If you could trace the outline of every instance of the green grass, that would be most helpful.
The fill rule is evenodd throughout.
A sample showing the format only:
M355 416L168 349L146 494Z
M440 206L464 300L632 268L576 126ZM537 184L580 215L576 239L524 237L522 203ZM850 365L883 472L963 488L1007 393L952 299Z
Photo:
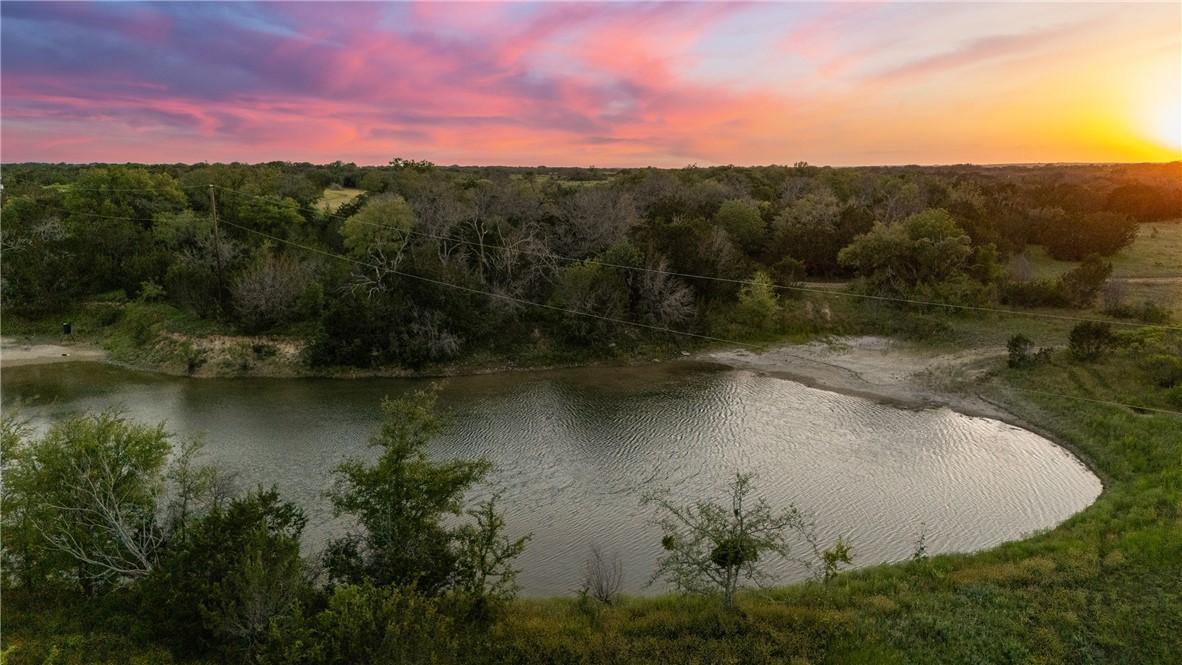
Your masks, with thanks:
M1166 222L1141 224L1134 242L1111 258L1114 277L1128 278L1165 277L1179 277L1182 273L1182 219Z
M1136 305L1149 301L1172 310L1177 314L1182 314L1182 219L1164 222L1144 223L1139 226L1134 242L1108 259L1113 265L1112 277L1124 283L1126 302ZM1079 264L1075 262L1054 260L1042 246L1028 245L1023 252L1029 263L1033 280L1056 279Z
M1029 262L1032 273L1032 280L1054 280L1078 265L1078 262L1056 260L1047 253L1045 248L1039 245L1027 245L1022 253Z
M317 203L317 207L329 210L330 212L335 211L342 205L346 204L352 201L357 197L365 193L364 190L352 188L331 189L325 189L321 198Z

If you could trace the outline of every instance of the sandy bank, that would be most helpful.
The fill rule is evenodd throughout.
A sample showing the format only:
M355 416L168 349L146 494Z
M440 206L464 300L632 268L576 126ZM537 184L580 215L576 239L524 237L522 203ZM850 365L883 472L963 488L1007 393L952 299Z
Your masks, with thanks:
M10 338L0 338L0 368L8 367L78 361L103 361L107 356L106 351L83 344L26 344Z
M792 380L812 387L864 397L907 408L929 408L945 406L964 414L1011 420L1013 415L965 389L973 380L983 375L989 359L1005 355L1002 348L976 348L950 354L908 347L890 338L868 336L819 341L756 353L740 349L703 353L700 359Z

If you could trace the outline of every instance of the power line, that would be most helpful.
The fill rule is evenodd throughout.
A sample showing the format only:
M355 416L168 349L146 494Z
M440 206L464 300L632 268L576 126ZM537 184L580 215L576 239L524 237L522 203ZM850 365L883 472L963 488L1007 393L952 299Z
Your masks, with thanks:
M932 302L915 299L848 292L793 285L770 284L772 288L783 290L886 302L953 309L1077 322L1104 323L1123 326L1182 331L1182 326L1175 326L1116 320L1106 320L1047 313L1005 309L992 307ZM506 251L571 262L577 262L604 267L641 272L649 272L689 279L703 280L743 285L753 285L753 281L678 272L646 267L631 266L606 262L595 259L581 259L511 247L501 247ZM359 220L334 214L326 214L327 217L345 221L351 219L356 223L373 227L394 230L402 233L473 246L483 246L472 241L440 236L410 229L403 229ZM274 199L254 194L246 194L215 185L221 189L277 203ZM313 209L300 207L309 212L320 212Z
M747 342L689 332L585 312L532 301L505 294L494 293L384 267L272 235L221 219L221 223L282 243L322 255L427 283L535 307L671 334L762 350L773 349L774 345ZM1115 406L1136 410L1149 411L1182 416L1182 412L1158 408L1022 388L1015 386L1006 386L1019 391L1048 396ZM91 216L132 221L155 221L150 218L138 218L92 214ZM1069 319L1082 321L1107 322L1090 319ZM1163 326L1150 326L1175 330L1180 328ZM1006 310L995 310L1004 313L1023 314ZM812 360L799 356L793 356L805 360Z
M244 230L278 242L285 243L305 250L412 279L436 285L526 305L602 320L619 324L643 328L660 332L737 345L765 349L771 346L734 340L678 330L670 328L610 317L582 311L565 308L498 293L478 289L384 267L289 240L222 220L223 224Z
M765 350L773 347L767 344L746 343L728 339L693 333L579 311L531 301L503 294L498 294L378 266L367 262L305 245L225 221L223 223L270 239L341 260L433 284L546 309L582 316L684 336ZM1182 412L1165 409L1135 405L1022 388L1010 386L1017 390L1025 392L1110 405L1182 416ZM811 359L801 356L792 356L809 362Z
M1097 319L1047 313L935 302L797 286L773 284L770 287L786 290L888 302L965 310L1016 316L1023 316L1081 323L1085 322L1172 331L1182 331L1182 326L1177 326L1110 319ZM578 259L550 254L545 254L507 247L501 247L507 251L527 253L574 262L581 262L605 267L655 273L685 278L725 282L743 285L752 285L752 281L700 275L603 262L592 259ZM400 232L466 244L477 244L466 240L449 238L377 224L358 222L364 225L396 230ZM154 222L153 218L140 218L89 213L78 213L93 217L133 221ZM276 200L253 194L242 194L274 203ZM63 210L46 208L47 212L71 213ZM262 233L236 224L232 225L250 232ZM344 220L351 218L330 214L329 217ZM222 186L214 185L215 188L241 194ZM300 206L300 210L317 211Z
M75 187L71 184L42 184L41 189L67 192L65 191L160 191L161 188L155 187L121 187L117 188L101 187ZM201 189L209 187L209 184L177 184L176 189Z
M1018 387L1010 385L1005 387L1024 392L1043 395L1114 406L1124 407L1135 410L1158 412L1178 416L1182 416L1182 411L1135 405L1120 402L1068 395L1064 394Z

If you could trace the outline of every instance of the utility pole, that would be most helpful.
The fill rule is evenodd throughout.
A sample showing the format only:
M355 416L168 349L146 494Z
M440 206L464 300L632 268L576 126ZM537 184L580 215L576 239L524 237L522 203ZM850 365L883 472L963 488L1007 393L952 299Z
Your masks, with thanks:
M218 300L219 308L224 305L224 286L222 268L221 247L218 223L214 184L210 184L208 189L210 198L211 212L215 245L215 254L216 270L218 285Z

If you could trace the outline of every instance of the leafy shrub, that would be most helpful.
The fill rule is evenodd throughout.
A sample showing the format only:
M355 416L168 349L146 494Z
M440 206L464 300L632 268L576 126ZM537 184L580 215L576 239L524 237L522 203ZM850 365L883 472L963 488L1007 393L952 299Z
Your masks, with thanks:
M1165 394L1165 401L1173 407L1182 408L1182 385L1175 385L1175 386L1167 390Z
M1008 362L1008 366L1012 368L1025 368L1032 364L1031 350L1033 347L1033 342L1023 334L1019 333L1011 337L1007 342Z
M1059 280L1059 286L1063 299L1072 306L1082 308L1089 307L1094 301L1105 281L1111 273L1112 269L1111 263L1105 262L1097 254L1090 254L1080 265L1061 276Z
M916 341L950 340L955 333L955 329L945 320L939 317L925 316L908 316L899 324L897 332L906 339Z
M1004 304L1025 307L1060 307L1068 305L1058 280L1036 280L1034 281L1010 281L1002 285L999 295L1000 301Z
M367 584L338 587L329 599L327 608L309 618L298 613L275 624L270 631L268 642L261 648L257 659L258 663L298 663L307 665L345 663L368 665L468 662L472 654L462 649L460 635L464 629L448 614L445 600L425 594L415 587L377 587Z
M1008 366L1012 368L1028 368L1040 363L1049 361L1052 350L1044 347L1034 351L1033 341L1023 334L1019 333L1011 337L1007 342Z
M157 628L162 637L186 652L198 652L214 647L247 654L266 636L271 620L287 612L311 588L299 550L299 537L307 520L300 509L280 499L275 489L256 491L225 506L218 505L179 534L144 584L145 601L156 613Z
M1080 323L1073 327L1069 334L1069 341L1068 348L1073 357L1079 360L1086 361L1096 360L1102 355L1103 351L1112 345L1114 340L1110 325L1106 323L1092 322L1088 321Z
M148 280L140 283L140 292L137 297L137 301L143 303L150 303L157 302L164 299L165 293L165 289L154 280Z
M186 372L190 375L194 374L207 360L207 352L194 346L190 343L186 342L182 346L178 352L186 367Z
M1140 306L1134 306L1122 303L1111 307L1107 307L1102 311L1107 315L1116 318L1135 319L1145 323L1154 324L1167 323L1170 319L1170 310L1164 308L1150 300L1144 300Z
M1154 384L1161 388L1172 388L1178 385L1182 385L1182 359L1179 355L1159 353L1146 359L1145 365Z
M273 344L262 342L252 342L250 345L251 350L258 359L267 359L275 356L278 352L278 348Z

